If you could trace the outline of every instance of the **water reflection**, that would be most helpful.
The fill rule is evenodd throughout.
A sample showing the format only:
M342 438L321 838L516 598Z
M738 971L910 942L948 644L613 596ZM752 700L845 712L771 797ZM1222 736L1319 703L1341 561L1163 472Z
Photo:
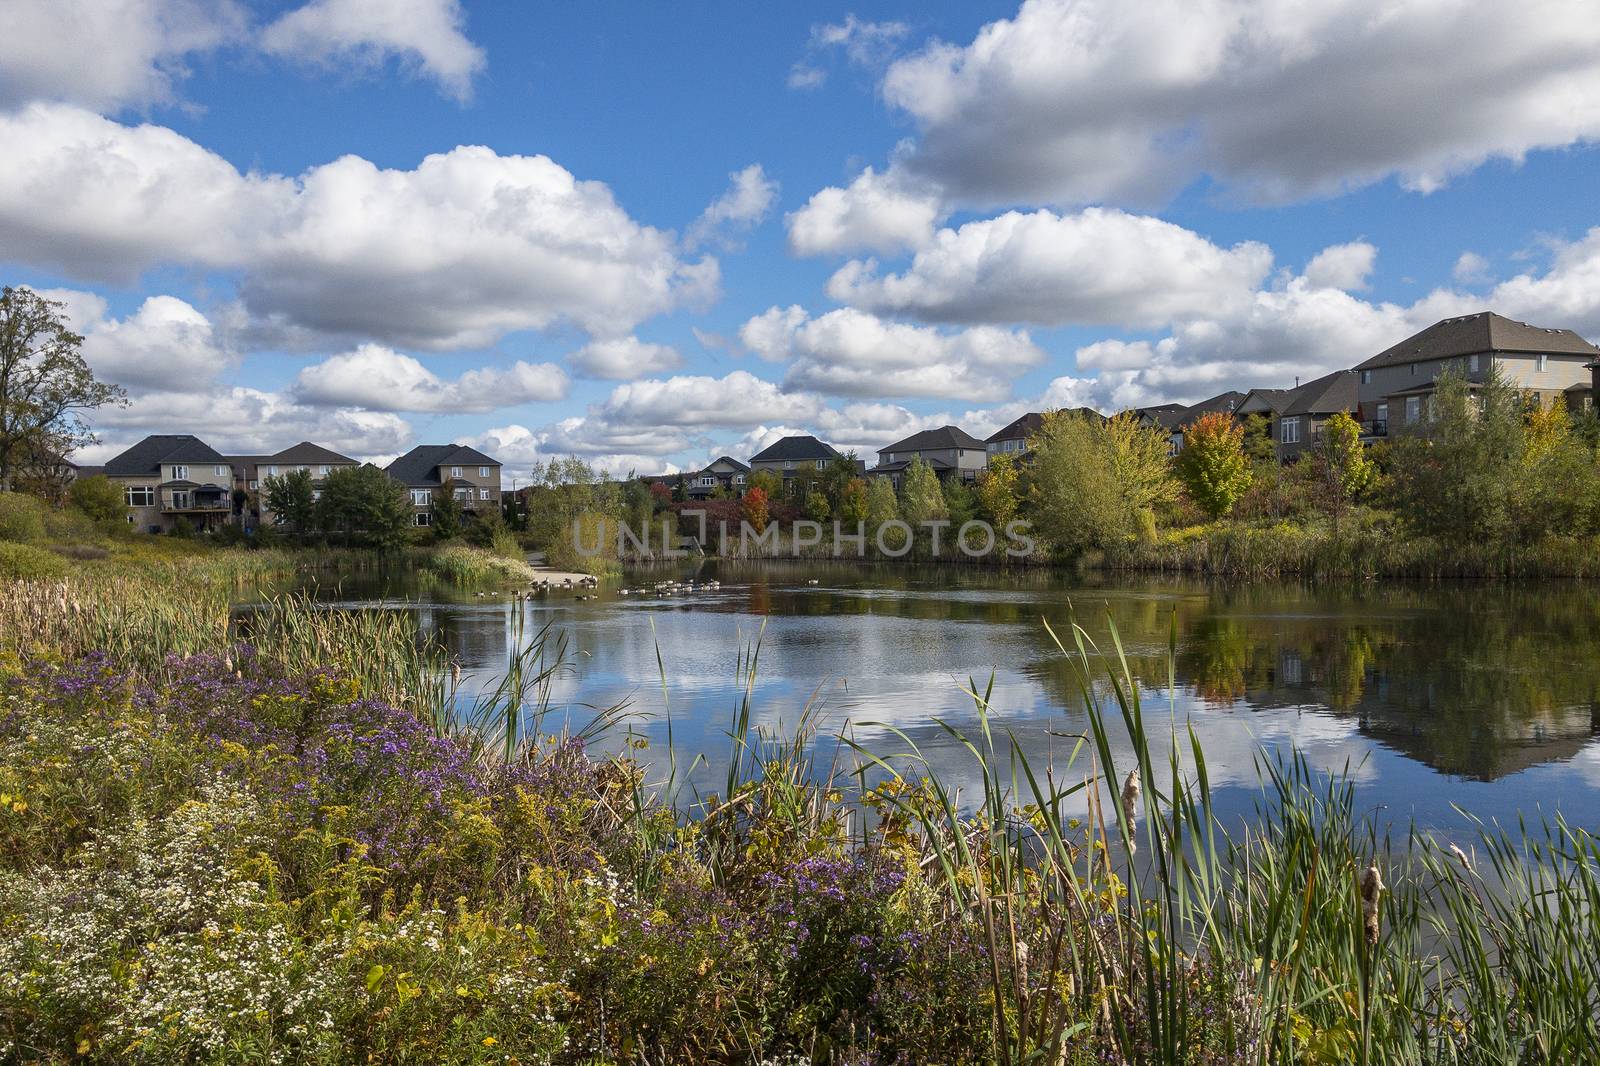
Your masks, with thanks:
M1317 766L1356 773L1368 802L1423 821L1451 822L1453 802L1486 816L1509 817L1530 806L1556 807L1583 825L1595 822L1600 753L1593 741L1600 724L1600 602L1587 585L1381 585L1338 589L1285 585L1227 588L1180 580L1082 581L1049 570L1000 575L977 569L705 563L698 570L629 575L622 584L636 586L668 576L718 578L721 589L668 596L603 594L587 602L560 593L516 608L503 597L457 596L414 605L420 628L437 633L478 684L489 684L506 657L512 609L525 610L530 629L550 621L570 630L578 674L563 685L563 697L601 706L625 699L649 719L637 727L660 738L669 711L680 748L713 756L705 777L711 782L740 687L733 673L739 648L760 640L757 703L760 724L777 730L798 720L809 701L820 704L829 729L851 723L856 737L877 751L905 747L886 727L904 730L943 773L966 773L963 753L932 721L974 722L968 678L983 686L993 670L997 716L1035 757L1063 756L1085 724L1085 698L1075 673L1042 622L1048 620L1065 641L1073 612L1104 652L1114 625L1152 715L1193 723L1205 745L1212 778L1224 787L1252 785L1256 751L1297 747ZM340 602L370 602L379 597L418 598L402 576L385 586L349 584L324 594ZM1176 627L1175 684L1169 687L1167 647Z

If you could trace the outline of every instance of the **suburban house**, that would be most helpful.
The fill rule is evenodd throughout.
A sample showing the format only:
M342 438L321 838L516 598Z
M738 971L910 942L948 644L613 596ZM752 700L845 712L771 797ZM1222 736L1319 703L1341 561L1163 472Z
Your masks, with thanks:
M139 530L155 533L172 531L181 519L196 531L214 530L232 521L234 478L232 463L193 435L151 435L107 462L104 471L107 478L123 489L129 523Z
M414 525L427 526L431 524L434 501L443 495L458 501L465 513L475 514L499 511L501 496L501 463L466 445L448 444L444 445L420 445L391 462L386 469L389 476L404 485L409 491L414 512Z
M1339 370L1291 390L1287 402L1275 420L1273 436L1279 460L1290 461L1321 440L1322 425L1333 415L1341 412L1355 415L1359 408L1357 373L1351 370ZM1363 425L1363 435L1371 436L1371 428Z
M812 435L785 436L749 458L749 472L767 471L781 476L786 491L797 478L806 475L815 476L831 462L844 457L836 449Z
M1215 413L1237 414L1239 405L1246 399L1245 394L1237 391L1227 391L1190 406L1174 411L1168 410L1179 405L1165 405L1161 408L1140 408L1138 412L1142 417L1147 410L1160 412L1154 419L1155 423L1167 431L1169 436L1169 453L1174 455L1183 449L1185 429L1205 415Z
M1498 365L1508 381L1538 400L1543 407L1560 401L1576 412L1594 404L1595 373L1588 365L1600 360L1600 349L1571 330L1536 327L1488 311L1442 320L1359 364L1355 369L1359 377L1358 392L1361 421L1372 436L1385 436L1390 428L1412 424L1424 417L1438 377L1447 369L1457 370L1471 384L1481 382L1491 365Z
M247 529L262 524L271 524L276 520L267 505L263 483L267 478L282 476L301 469L312 475L314 493L319 492L322 480L335 469L360 465L357 460L310 442L303 441L273 455L265 456L227 456L234 469L235 498L239 501L235 511Z
M880 450L878 466L867 472L873 476L889 477L895 486L899 487L905 472L913 461L919 459L929 465L940 479L957 478L963 481L972 481L987 466L987 445L958 427L948 426L922 431Z
M742 496L746 488L751 468L724 454L700 470L682 474L685 498L692 500L706 499L721 489L725 495Z
M986 438L985 445L987 456L991 457L998 454L1012 454L1019 458L1027 458L1032 452L1027 442L1043 427L1045 413L1029 411ZM1050 412L1057 415L1080 416L1105 421L1105 416L1088 406Z

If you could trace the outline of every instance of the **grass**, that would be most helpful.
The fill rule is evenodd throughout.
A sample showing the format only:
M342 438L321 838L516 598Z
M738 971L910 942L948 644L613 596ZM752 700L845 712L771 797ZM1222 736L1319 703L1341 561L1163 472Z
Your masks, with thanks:
M273 599L230 630L222 595L183 613L14 584L0 589L0 807L0 1027L13 1055L46 1061L331 1061L355 1058L582 1063L735 1062L1547 1063L1591 1061L1600 1053L1600 854L1591 835L1558 819L1506 828L1482 825L1472 842L1385 829L1360 811L1352 782L1262 757L1260 809L1237 826L1216 816L1202 743L1170 705L1148 708L1114 630L1102 648L1078 625L1052 631L1092 714L1066 759L1039 766L1003 727L991 685L968 682L977 727L936 726L970 761L976 794L939 779L910 735L886 727L902 751L870 751L844 738L832 765L819 765L810 710L785 733L756 731L760 641L740 655L724 792L686 797L677 763L651 768L635 738L621 757L586 756L583 743L619 720L622 708L587 711L588 729L555 724L573 659L559 630L517 631L500 684L467 704L448 660L397 613L327 611L298 598ZM187 910L172 917L144 897L134 857L125 868L106 849L153 862L152 899L208 869L227 877L184 890ZM228 988L279 1004L267 1014L232 1011ZM220 844L196 859L189 818ZM305 1003L326 1022L296 1022ZM205 966L204 992L184 982Z
M421 554L416 560L422 568L456 584L468 587L515 584L526 585L535 578L535 572L522 557L512 557L489 550L461 544L450 544Z

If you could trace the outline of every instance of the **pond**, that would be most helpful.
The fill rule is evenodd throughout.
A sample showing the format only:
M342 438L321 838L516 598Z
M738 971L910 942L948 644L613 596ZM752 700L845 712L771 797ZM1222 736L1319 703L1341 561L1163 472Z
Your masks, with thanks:
M709 561L627 575L587 599L561 591L514 606L509 597L421 589L407 574L324 585L316 593L331 604L407 610L461 662L466 698L492 687L504 671L515 611L523 611L528 635L549 622L569 634L573 669L556 690L577 725L598 708L627 701L631 730L652 740L649 757L662 768L669 720L680 769L704 755L691 780L701 790L717 789L744 680L736 675L740 653L759 641L752 723L781 736L811 711L823 736L818 757L826 764L836 753L826 739L847 726L856 743L878 754L904 753L908 737L945 781L972 779L971 757L938 721L975 736L979 724L968 679L982 691L993 680L991 723L1012 732L1033 762L1064 764L1088 718L1076 672L1044 624L1068 641L1072 617L1108 652L1114 625L1156 735L1166 740L1172 723L1193 725L1220 808L1247 809L1259 794L1257 758L1299 751L1314 769L1351 775L1360 803L1397 827L1461 828L1467 815L1504 822L1559 810L1575 825L1596 829L1600 814L1600 599L1587 584L1424 583L1226 585L1174 579L1089 579L1059 571ZM698 591L658 594L652 586L665 580L696 581ZM1107 662L1098 660L1096 699L1109 701ZM1086 748L1074 772L1080 779L1089 762Z

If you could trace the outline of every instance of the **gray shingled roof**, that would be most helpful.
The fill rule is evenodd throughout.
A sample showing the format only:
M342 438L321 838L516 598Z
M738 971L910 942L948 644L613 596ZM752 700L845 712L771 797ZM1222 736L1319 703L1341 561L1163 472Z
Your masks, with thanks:
M796 435L783 437L751 457L750 462L813 461L820 459L828 460L839 458L841 453L813 435Z
M886 447L878 449L881 452L920 451L958 449L986 450L984 443L958 427L949 425L922 431Z
M1357 369L1361 369L1493 352L1515 352L1587 355L1592 358L1600 355L1600 349L1571 330L1537 327L1490 312L1479 313L1442 320L1358 365Z
M1294 388L1273 389L1269 388L1255 388L1246 393L1245 399L1239 403L1241 408L1253 398L1259 398L1270 411L1281 414L1293 399L1298 390Z
M187 463L225 465L228 461L208 445L191 435L150 435L106 463L105 474L114 477L135 477L158 476L162 463Z
M1043 423L1043 414L1029 411L986 438L986 443L995 443L1001 441L1015 439L1025 439L1037 433Z
M1359 377L1354 370L1340 370L1309 382L1295 390L1290 401L1281 413L1285 415L1329 415L1342 411L1355 411L1359 408L1358 387Z
M441 445L419 445L390 463L386 470L391 477L403 484L420 487L439 485L438 468L442 466L476 466L483 465L500 466L497 461L468 446L453 444Z
M337 465L343 464L354 465L358 462L354 459L308 441L302 441L283 450L270 457L259 460L261 462L282 464Z
M1157 416L1159 421L1168 428L1181 429L1191 424L1204 415L1217 412L1234 413L1245 398L1245 393L1230 390L1207 399L1183 409L1169 420L1167 416Z

